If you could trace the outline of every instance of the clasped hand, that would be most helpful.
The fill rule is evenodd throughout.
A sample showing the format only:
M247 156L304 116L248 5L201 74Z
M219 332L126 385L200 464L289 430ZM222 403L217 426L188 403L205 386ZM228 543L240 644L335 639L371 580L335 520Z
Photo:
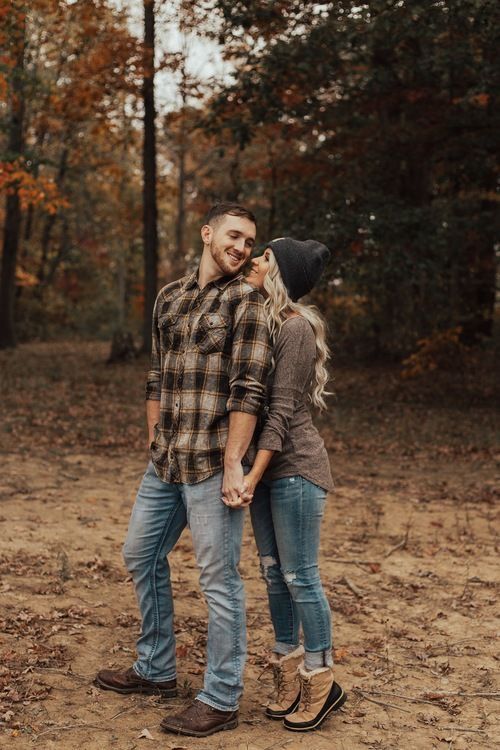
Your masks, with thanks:
M256 482L251 472L245 476L240 465L236 470L225 468L222 491L222 500L228 507L235 508L244 508L249 506L253 499Z

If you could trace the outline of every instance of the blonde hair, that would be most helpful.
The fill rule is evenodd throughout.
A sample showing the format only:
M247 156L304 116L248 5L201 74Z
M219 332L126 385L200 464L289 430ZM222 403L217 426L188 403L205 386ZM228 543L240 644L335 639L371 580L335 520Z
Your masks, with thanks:
M278 265L272 252L269 248L269 269L264 279L264 289L267 294L264 307L266 312L269 332L271 340L274 346L285 320L293 313L300 315L310 323L315 336L316 352L312 390L308 397L314 406L321 410L326 410L326 405L324 397L331 394L325 390L329 377L325 364L331 355L326 341L326 324L318 309L312 305L307 305L292 301L283 282Z

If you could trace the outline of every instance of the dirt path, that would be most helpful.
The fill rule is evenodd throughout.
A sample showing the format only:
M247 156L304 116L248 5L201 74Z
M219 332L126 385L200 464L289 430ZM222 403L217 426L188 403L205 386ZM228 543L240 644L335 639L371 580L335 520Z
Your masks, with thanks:
M172 557L180 674L184 697L166 704L154 698L123 697L96 689L91 681L98 668L130 665L139 622L133 592L122 563L120 551L133 498L144 464L143 454L63 453L44 449L27 457L14 452L3 454L0 484L0 587L2 595L1 626L2 747L130 750L141 747L259 750L306 748L321 750L468 748L492 748L500 741L498 666L498 549L491 465L483 459L379 457L375 465L366 456L341 453L333 460L338 492L330 498L322 542L322 574L334 615L338 681L350 692L346 707L315 733L296 737L263 717L261 706L269 686L269 673L261 675L271 634L264 590L247 521L242 568L247 587L249 656L239 729L198 741L161 733L158 723L168 708L177 708L200 684L204 660L206 606L200 597L189 535L185 532ZM139 738L145 728L154 739Z
M33 393L54 406L44 414L37 410L34 396L27 416L26 391L2 402L9 407L5 430L0 437L0 596L0 747L69 750L131 750L142 747L248 750L332 750L417 750L497 747L500 742L498 620L498 505L490 450L476 450L469 439L456 438L469 449L447 447L466 427L486 435L481 410L468 412L432 445L392 449L380 426L378 445L343 414L337 415L342 428L325 432L338 489L329 500L322 541L322 575L334 615L337 676L350 695L344 709L315 733L296 736L264 718L261 707L270 683L269 672L262 673L271 636L264 586L259 576L255 548L247 521L242 564L247 591L249 655L239 729L198 741L161 733L158 724L166 711L179 707L202 682L207 611L200 596L189 534L185 533L172 556L173 584L175 592L181 698L163 704L155 698L123 697L95 688L91 682L98 668L129 666L139 625L133 590L121 560L121 548L134 496L146 457L137 444L142 438L142 406L140 399L124 420L133 426L121 445L110 446L107 427L96 423L97 403L90 398L109 386L110 399L117 381L125 378L120 409L126 410L143 375L139 364L116 373L110 387L104 368L91 359L103 351L85 347L58 369L42 345L8 359L10 394L22 369L18 357L36 357L39 370ZM60 396L71 376L84 390L77 415L81 453L74 451L75 432L57 430L69 413ZM414 411L407 433L415 437L422 422ZM25 425L37 422L37 440L31 439ZM147 729L152 739L139 736ZM90 392L87 381L97 384Z

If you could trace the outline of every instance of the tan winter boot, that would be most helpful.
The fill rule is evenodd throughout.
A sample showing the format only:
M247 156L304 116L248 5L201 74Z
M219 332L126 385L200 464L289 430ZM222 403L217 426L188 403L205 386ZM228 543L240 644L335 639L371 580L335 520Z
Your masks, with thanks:
M280 657L276 654L272 654L269 662L273 672L274 691L270 698L270 702L266 709L266 714L269 718L276 719L280 719L293 712L299 704L300 696L300 686L298 674L298 668L302 664L304 655L304 646L300 646L288 655Z
M334 680L333 669L328 666L311 671L306 671L300 667L298 672L301 686L300 705L295 712L285 717L284 722L285 728L294 731L306 731L318 728L331 711L338 710L345 702L347 697L343 690Z

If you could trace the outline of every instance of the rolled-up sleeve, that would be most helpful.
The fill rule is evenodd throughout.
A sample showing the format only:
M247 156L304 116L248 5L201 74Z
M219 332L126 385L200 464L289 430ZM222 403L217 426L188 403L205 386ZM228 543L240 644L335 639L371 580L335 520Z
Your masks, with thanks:
M269 409L267 419L258 440L258 449L282 452L283 444L289 429L290 421L298 405L303 398L311 377L311 363L314 359L315 353L315 341L311 326L303 319L287 323L282 328L275 347L274 356L275 364L273 384L270 396Z
M161 400L161 360L160 337L158 323L158 297L155 303L152 319L152 345L150 369L147 376L146 387L146 400Z
M238 411L257 415L263 406L266 393L266 382L271 360L271 350L267 325L262 298L257 290L253 290L239 303L234 316L232 350L229 377L230 394L227 404L227 411Z

